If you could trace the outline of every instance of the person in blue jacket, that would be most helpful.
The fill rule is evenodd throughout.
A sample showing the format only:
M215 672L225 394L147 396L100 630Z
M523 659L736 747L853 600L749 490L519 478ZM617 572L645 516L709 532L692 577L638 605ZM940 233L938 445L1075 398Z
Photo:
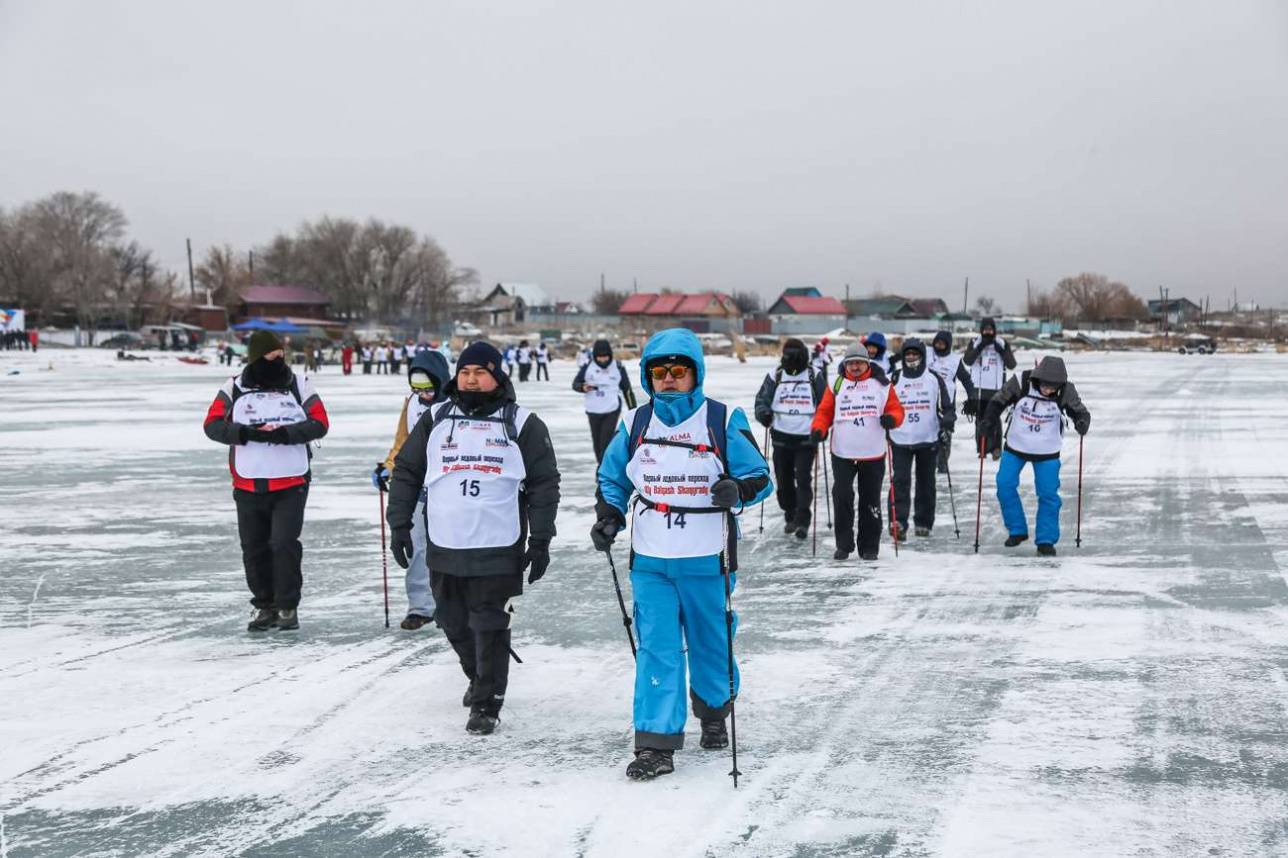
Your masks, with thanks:
M625 414L598 470L598 519L590 534L597 550L607 551L631 514L632 581L635 623L639 637L634 696L635 756L625 771L631 779L649 779L674 771L673 754L683 746L686 715L686 654L691 705L702 726L701 747L711 749L729 746L725 720L730 711L729 650L731 643L725 617L725 563L732 588L737 567L735 514L768 498L772 491L768 465L758 447L743 411L703 396L705 368L700 341L690 330L676 328L659 331L646 343L641 360L641 385L652 401ZM734 667L735 698L739 678Z

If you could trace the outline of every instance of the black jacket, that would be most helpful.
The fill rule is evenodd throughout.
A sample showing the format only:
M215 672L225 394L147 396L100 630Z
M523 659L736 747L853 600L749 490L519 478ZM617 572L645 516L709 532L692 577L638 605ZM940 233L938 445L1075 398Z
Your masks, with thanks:
M773 420L772 408L778 384L778 374L787 372L782 366L767 374L755 398L754 409L754 417L762 426L770 427ZM810 445L810 434L801 435L785 433L771 429L772 444L776 447L797 447ZM825 374L811 368L813 402L816 409L823 398L826 386Z
M560 496L560 474L547 427L535 414L529 414L516 440L524 462L526 476L519 496L521 529L519 539L512 546L471 549L450 549L437 546L430 541L427 548L427 563L430 569L458 576L481 576L519 574L523 569L526 540L548 543L556 535L555 522ZM425 479L428 437L433 427L433 416L442 406L437 404L421 417L397 455L391 479L386 516L391 529L410 529L415 508ZM512 383L506 379L502 396L470 414L479 417L496 416L516 398ZM455 378L444 389L444 396L461 408Z
M1004 340L1001 346L997 346L997 339L995 338L990 342L981 342L977 348L976 340L972 339L964 351L962 361L963 366L973 366L982 351L986 348L993 348L1001 354L1005 368L1012 371L1016 369L1017 363L1011 344Z
M635 398L628 374L621 361L616 361L621 380L619 386L622 397L629 409L633 409L637 407ZM572 388L575 392L584 393L585 376L590 364L586 364L580 368L572 383Z
M981 422L987 426L995 422L1000 424L1002 412L1017 403L1025 394L1031 385L1036 389L1036 380L1032 378L1032 371L1025 371L1019 376L1013 376L1006 382L1005 386L990 399ZM1089 411L1082 402L1072 382L1065 381L1060 384L1056 400L1061 411L1072 419L1075 427L1081 433L1085 433L1090 424L1091 417ZM1040 455L1023 453L1011 449L1008 444L1005 449L1027 461L1040 461L1059 458L1059 453Z

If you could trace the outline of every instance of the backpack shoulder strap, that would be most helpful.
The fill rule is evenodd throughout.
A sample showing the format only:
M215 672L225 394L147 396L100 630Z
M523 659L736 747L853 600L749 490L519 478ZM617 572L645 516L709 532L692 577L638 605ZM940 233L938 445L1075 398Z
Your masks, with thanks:
M432 414L432 420L436 423L443 419L443 418L453 405L453 404L450 400L441 404L431 412Z
M833 383L832 387L834 395L838 394L841 386L844 380L844 377L839 371Z
M783 370L781 366L776 369L774 375L774 379L775 387L781 384L782 380Z
M721 460L723 470L728 474L729 466L727 452L727 426L729 411L725 403L707 398L707 410L706 419L709 436L718 453Z
M292 380L290 390L298 405L303 406L303 403L297 379L293 377Z
M502 413L502 419L507 438L512 442L517 442L518 436L518 431L516 419L519 406L514 402L508 402L504 407Z
M638 447L641 439L651 419L653 411L653 405L651 401L635 410L628 438L628 457L633 456L634 452Z

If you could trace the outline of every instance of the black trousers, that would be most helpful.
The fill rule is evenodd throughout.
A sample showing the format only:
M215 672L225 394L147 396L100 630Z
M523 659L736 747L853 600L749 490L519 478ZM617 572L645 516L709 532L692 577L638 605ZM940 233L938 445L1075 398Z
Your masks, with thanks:
M544 374L545 380L549 381L548 363L537 362L536 367L536 380L542 380Z
M974 450L978 457L980 446L980 440L983 436L980 428L981 420L987 409L990 399L999 391L986 389L978 389L978 410L975 420ZM984 449L985 453L1001 449L1001 427L1000 422L986 440Z
M308 484L263 494L235 489L234 496L237 512L239 534L247 583L252 595L251 604L257 608L294 609L300 602L302 583L302 545L300 540L308 491Z
M601 463L605 451L614 436L620 416L620 408L611 412L602 414L587 413L588 420L592 437L592 443L597 463Z
M522 382L526 382L528 379L531 371L532 363L518 363L519 379Z
M857 528L858 532L857 548L861 552L878 552L882 529L882 488L885 472L885 457L869 460L843 459L833 455L831 459L833 467L833 486L834 522L837 547L847 551L855 550L855 482L858 488Z
M372 374L372 361L362 361L362 374Z
M894 510L891 514L901 530L908 530L909 507L912 501L913 475L915 464L915 501L913 512L913 526L930 528L934 527L936 500L936 470L939 444L916 448L892 445L894 500Z
M398 359L390 359L390 370L392 374L401 374L401 361Z
M807 526L811 520L811 503L813 499L812 473L816 449L815 445L808 444L803 446L774 446L772 454L777 500L780 507L798 527Z
M523 591L523 575L457 576L438 570L431 570L431 587L435 602L435 620L456 652L464 673L471 682L471 707L496 715L502 707L508 683L511 635L510 624L514 608L511 601Z

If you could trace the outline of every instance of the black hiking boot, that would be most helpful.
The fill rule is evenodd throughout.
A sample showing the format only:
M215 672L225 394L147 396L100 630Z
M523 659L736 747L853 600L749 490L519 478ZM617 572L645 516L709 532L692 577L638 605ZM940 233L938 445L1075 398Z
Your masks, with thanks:
M1057 553L1054 544L1044 543L1037 545L1037 554L1040 556L1054 557Z
M474 707L471 711L466 727L467 732L476 735L489 735L493 733L499 724L499 715L491 713L481 707Z
M259 608L252 620L248 623L247 630L253 632L262 631L266 631L278 625L279 617L277 610L266 608Z
M919 526L915 528L914 532L917 537L929 537L931 534L931 528Z
M702 719L701 727L700 747L704 749L722 749L728 747L729 740L724 719Z
M644 748L635 751L635 758L628 766L626 772L627 777L634 780L650 780L662 775L674 773L673 751Z
M849 549L837 548L834 553L834 560L841 561L847 560L851 552Z
M785 524L784 533L789 534L793 534L796 530L796 523L792 514L785 514Z
M908 536L906 527L896 525L893 533L898 542L907 542Z
M806 526L802 525L795 529L794 535L797 539L802 541L806 539L808 534L808 530Z
M1028 534L1023 535L1010 535L1004 542L1005 547L1015 547L1026 541L1028 538Z
M298 630L299 625L297 609L282 609L279 613L279 618L277 626L279 630Z
M400 622L400 628L406 630L417 630L432 622L434 618L415 614L409 614Z
M878 558L878 552L874 550L875 551L860 551L859 554L860 559L866 561L876 561Z

